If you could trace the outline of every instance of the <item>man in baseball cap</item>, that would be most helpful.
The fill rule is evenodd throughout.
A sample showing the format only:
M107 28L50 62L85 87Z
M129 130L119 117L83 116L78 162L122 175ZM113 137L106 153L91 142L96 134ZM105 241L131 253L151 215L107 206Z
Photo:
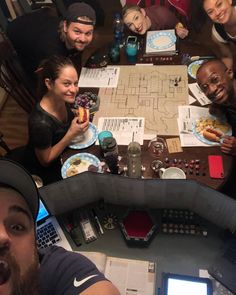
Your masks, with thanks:
M57 16L53 15L49 12L49 8L45 8L29 13L23 15L17 18L8 24L7 30L7 34L16 50L21 63L26 72L27 76L34 86L32 90L34 94L37 83L37 74L40 62L52 55L58 55L70 57L73 61L79 73L82 66L82 53L93 40L95 23L96 23L96 15L94 9L86 3L74 3L68 7L62 19Z
M89 295L119 295L118 290L101 274L93 263L81 254L73 252L69 252L60 247L53 246L40 251L37 250L35 228L35 221L37 216L39 204L39 194L36 186L31 176L25 169L14 162L6 159L0 159L0 295L37 295L41 294L54 295L70 295L74 294Z
M94 28L96 21L96 16L95 12L92 7L87 4L82 2L83 3L75 3L69 6L64 16L63 26L64 27L60 26L60 31L62 41L64 41L67 47L71 49L75 49L79 51L83 51L91 42L93 37Z

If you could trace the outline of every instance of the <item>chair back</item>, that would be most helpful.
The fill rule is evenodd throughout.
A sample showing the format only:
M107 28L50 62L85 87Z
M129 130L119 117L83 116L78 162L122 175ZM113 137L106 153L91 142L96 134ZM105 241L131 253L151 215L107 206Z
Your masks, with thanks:
M14 49L10 41L2 31L0 34L0 86L28 113L30 113L37 100L35 91L30 83L24 70L19 61L17 54Z

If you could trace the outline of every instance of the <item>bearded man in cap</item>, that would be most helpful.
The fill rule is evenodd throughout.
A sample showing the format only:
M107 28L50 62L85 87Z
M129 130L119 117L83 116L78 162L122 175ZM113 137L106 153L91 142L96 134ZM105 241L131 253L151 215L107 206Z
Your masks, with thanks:
M38 190L31 176L27 171L17 164L11 161L4 159L0 159L0 295L107 295L118 295L120 294L113 284L106 279L103 274L99 272L95 265L89 260L81 254L67 251L60 247L52 246L41 251L37 250L36 242L35 223L39 207L39 195Z
M41 9L34 12L23 15L17 18L8 25L7 30L7 34L14 46L24 69L28 75L27 76L34 86L36 85L36 74L39 70L38 67L41 61L53 55L60 55L70 57L74 63L78 71L79 72L82 65L81 58L82 53L91 42L93 38L95 24L96 22L96 14L92 7L85 3L75 3L70 5L62 19L50 13L49 14L50 8Z

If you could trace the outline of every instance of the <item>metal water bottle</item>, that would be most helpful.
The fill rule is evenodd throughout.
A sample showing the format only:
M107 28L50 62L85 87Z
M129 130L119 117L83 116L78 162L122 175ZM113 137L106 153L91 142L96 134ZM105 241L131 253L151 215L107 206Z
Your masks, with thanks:
M107 137L103 139L101 146L105 161L109 168L112 174L118 174L118 168L119 170L118 163L118 147L115 138L111 137Z
M123 46L124 28L123 19L122 21L121 15L120 13L116 13L114 19L113 23L114 33L114 39L115 43L116 43L121 47Z
M137 142L132 142L128 145L127 156L127 164L128 176L131 178L140 178L141 176L141 147L139 143Z

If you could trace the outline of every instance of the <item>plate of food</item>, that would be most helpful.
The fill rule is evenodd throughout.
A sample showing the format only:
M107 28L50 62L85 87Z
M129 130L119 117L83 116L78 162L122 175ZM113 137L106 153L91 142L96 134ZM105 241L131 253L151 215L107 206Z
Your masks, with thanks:
M99 172L101 173L102 171L101 163L99 159L95 156L89 153L79 153L72 156L65 161L61 169L61 174L63 179L86 171Z
M204 117L197 119L195 123L193 125L193 133L199 140L208 145L219 145L222 140L223 140L224 136L228 136L232 135L232 129L225 119L220 119L212 116L210 117Z
M151 48L157 50L164 50L170 48L174 45L176 41L176 37L174 33L174 30L173 32L170 30L162 30L164 31L159 31L153 32L153 34L147 39L148 45Z
M194 79L196 79L196 75L197 71L200 66L204 61L205 60L197 60L189 64L188 69L188 74Z
M90 123L89 122L89 126L87 130L84 134L80 135L73 139L73 140L69 146L70 148L75 149L82 149L86 148L90 146L97 140L98 136L98 130L96 126L94 124Z

